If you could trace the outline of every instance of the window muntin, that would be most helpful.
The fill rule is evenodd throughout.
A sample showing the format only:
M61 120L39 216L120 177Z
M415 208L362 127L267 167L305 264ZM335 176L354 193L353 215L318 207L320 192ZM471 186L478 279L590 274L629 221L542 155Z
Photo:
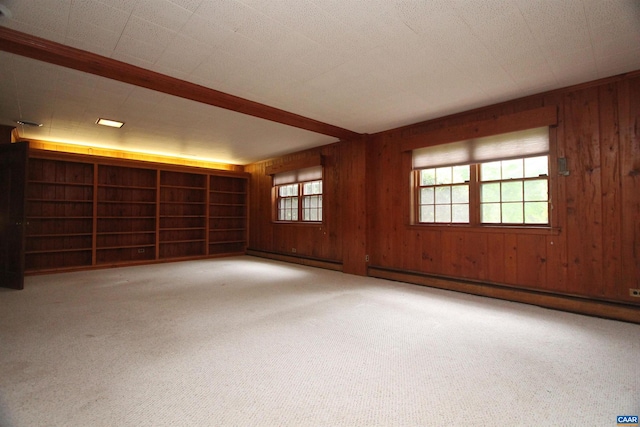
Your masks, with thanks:
M418 199L419 211L419 222L424 223L469 223L469 189L470 167L464 166L444 167L423 169L419 171L419 195Z
M278 221L298 221L298 202L299 184L290 184L288 185L282 185L278 187L278 199L277 203L278 209Z
M322 203L323 199L322 192L322 180L315 180L313 181L277 186L277 221L283 221L294 222L298 221L309 222L322 222ZM300 212L303 214L300 218Z
M500 160L476 164L420 169L415 171L417 178L417 224L461 224L543 226L549 225L549 155L524 158ZM478 201L473 203L475 192Z
M303 193L302 202L303 221L322 221L322 180L317 180L301 184L303 188L302 195Z

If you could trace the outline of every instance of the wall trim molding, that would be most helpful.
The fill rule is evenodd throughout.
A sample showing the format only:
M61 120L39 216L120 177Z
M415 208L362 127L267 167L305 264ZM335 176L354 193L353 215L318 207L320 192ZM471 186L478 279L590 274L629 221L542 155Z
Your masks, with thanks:
M327 269L342 272L343 266L341 262L337 261L304 256L293 255L252 249L247 248L246 255L270 259L280 261L299 264L314 267Z
M556 294L543 291L517 288L496 284L477 281L430 275L413 271L409 271L378 266L368 266L368 276L373 277L409 283L430 287L516 302L585 315L640 324L640 306L588 299L588 298Z

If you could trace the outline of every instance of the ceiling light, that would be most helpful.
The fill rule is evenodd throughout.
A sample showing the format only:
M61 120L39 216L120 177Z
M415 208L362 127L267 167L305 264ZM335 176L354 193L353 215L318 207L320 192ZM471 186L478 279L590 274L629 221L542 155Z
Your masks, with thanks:
M42 123L32 122L33 121L19 120L14 121L18 124L25 126L36 127L42 127L43 125Z
M121 128L124 124L125 123L117 121L101 118L99 118L96 122L96 124L106 126L117 128Z

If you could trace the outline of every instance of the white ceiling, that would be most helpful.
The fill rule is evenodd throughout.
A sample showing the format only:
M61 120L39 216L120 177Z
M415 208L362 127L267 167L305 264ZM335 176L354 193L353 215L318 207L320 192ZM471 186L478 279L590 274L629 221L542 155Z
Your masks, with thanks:
M175 0L0 0L12 13L12 18L0 17L0 25L88 51L357 132L372 133L531 94L640 69L640 0ZM13 124L16 119L42 122L42 128L18 127L22 137L203 158L241 164L333 142L333 138L21 57L0 51L0 124ZM94 124L99 116L127 122L121 130L101 128Z

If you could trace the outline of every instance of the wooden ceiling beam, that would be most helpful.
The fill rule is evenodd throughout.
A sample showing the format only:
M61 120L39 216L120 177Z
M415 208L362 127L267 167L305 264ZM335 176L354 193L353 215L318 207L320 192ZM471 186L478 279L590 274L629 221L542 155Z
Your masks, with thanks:
M253 101L242 98L189 82L109 58L0 26L0 50L107 78L218 107L306 130L346 140L359 138L361 134Z

